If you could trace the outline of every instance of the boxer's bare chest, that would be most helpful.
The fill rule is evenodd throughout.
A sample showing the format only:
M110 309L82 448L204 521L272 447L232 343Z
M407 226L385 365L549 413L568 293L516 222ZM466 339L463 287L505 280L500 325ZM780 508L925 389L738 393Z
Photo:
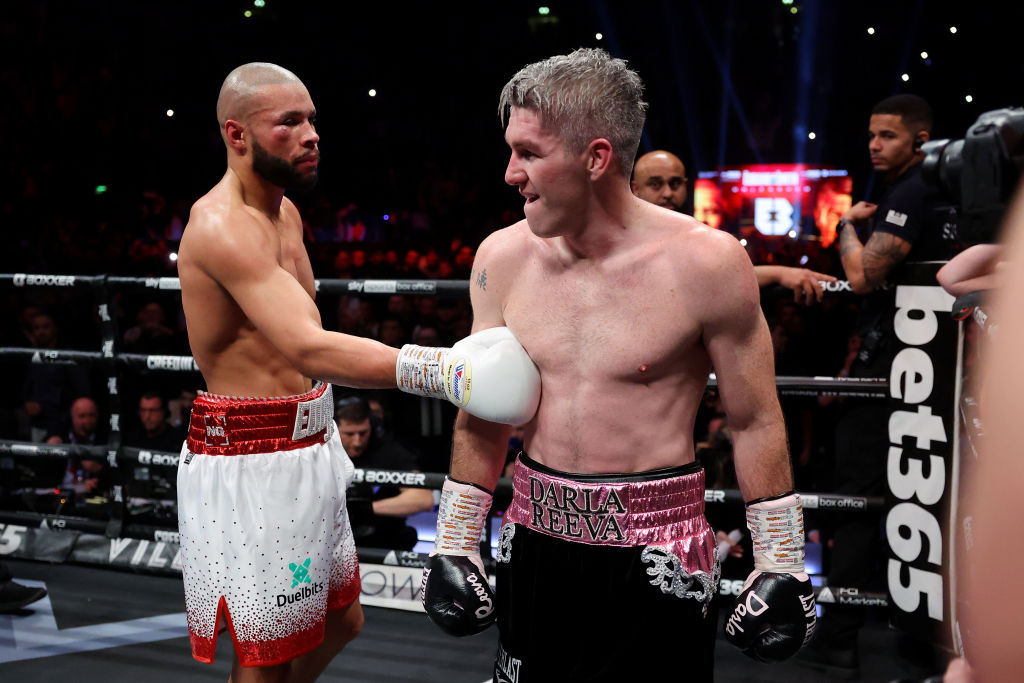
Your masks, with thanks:
M681 370L679 360L700 345L700 327L693 302L695 283L681 264L662 254L643 252L634 257L568 266L542 261L527 264L517 276L506 298L505 320L545 375L586 380L604 378L628 381L645 381Z

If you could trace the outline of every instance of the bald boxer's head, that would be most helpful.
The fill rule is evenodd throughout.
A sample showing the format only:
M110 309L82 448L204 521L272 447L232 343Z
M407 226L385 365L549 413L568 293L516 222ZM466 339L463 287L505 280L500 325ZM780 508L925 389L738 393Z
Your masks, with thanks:
M313 126L316 112L308 91L295 74L279 66L268 63L249 63L236 68L227 77L222 85L217 104L217 113L221 134L229 151L229 165L251 157L251 169L268 182L284 189L310 187L316 184L319 158L318 137Z
M631 187L634 194L644 200L676 211L682 211L688 195L685 167L681 160L672 153L660 150L656 150L643 155L635 162L634 175Z
M504 127L508 122L513 108L530 110L537 114L544 129L554 133L562 140L566 152L573 156L579 155L596 139L606 139L611 145L617 168L629 179L643 127L647 103L642 100L643 84L638 74L629 69L625 60L612 58L604 49L581 48L568 55L558 55L524 67L503 87L499 102L499 116Z

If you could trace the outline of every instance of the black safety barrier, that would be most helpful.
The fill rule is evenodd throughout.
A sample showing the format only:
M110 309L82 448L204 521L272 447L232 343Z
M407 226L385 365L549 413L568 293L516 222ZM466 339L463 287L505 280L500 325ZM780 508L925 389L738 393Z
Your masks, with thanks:
M362 483L439 490L443 487L445 477L444 473L355 468L353 483ZM62 444L37 444L6 440L0 440L0 452L14 455L48 457L64 457L73 454L99 459L107 458L107 449L101 446L86 447ZM837 494L808 492L799 494L806 509L857 511L875 511L884 509L884 498L879 496L852 496ZM123 463L136 463L141 465L178 467L181 453L122 447L119 460ZM705 502L709 504L742 504L744 500L741 492L737 489L705 489ZM507 500L512 499L512 478L501 478L494 492L495 498Z
M32 363L55 364L69 364L99 362L111 360L118 366L136 370L156 370L180 372L199 372L198 368L192 356L182 355L155 355L124 353L112 353L108 357L105 352L69 350L55 350L20 347L0 347L0 357L28 358Z

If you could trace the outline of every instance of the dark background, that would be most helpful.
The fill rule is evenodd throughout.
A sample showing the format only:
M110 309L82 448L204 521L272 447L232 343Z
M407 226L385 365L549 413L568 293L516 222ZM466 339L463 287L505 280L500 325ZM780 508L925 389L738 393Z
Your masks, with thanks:
M497 227L503 207L519 208L518 196L501 182L506 156L495 107L500 87L523 64L577 47L599 45L630 61L646 82L650 110L641 152L656 147L675 151L687 163L690 177L721 164L804 161L850 168L856 180L855 200L867 184L866 125L871 105L899 90L924 95L936 110L936 136L959 138L982 111L1021 103L1024 65L1018 37L1024 12L1020 3L857 2L773 1L550 2L551 14L539 16L536 3L330 3L269 1L260 9L251 2L42 2L7 4L2 18L3 84L0 142L3 151L3 229L22 232L47 215L77 221L88 231L91 219L111 219L129 231L138 194L153 189L186 207L219 179L226 164L213 110L220 83L230 69L248 61L274 61L294 71L306 82L318 108L323 160L320 193L336 206L350 202L385 211L414 205L430 183L446 183L468 205L489 207L461 216L458 229L475 238ZM98 197L93 189L102 183L110 189ZM18 255L6 250L8 270ZM927 49L931 64L919 57Z

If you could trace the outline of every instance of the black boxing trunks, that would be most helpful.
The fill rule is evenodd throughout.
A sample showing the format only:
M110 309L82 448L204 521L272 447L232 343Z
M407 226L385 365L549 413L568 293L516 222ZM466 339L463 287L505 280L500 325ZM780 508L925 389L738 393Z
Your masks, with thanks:
M629 474L585 475L560 472L536 463L523 453L514 466L514 500L506 512L500 535L496 572L499 645L494 671L494 683L532 683L538 681L618 681L644 677L647 666L677 680L704 681L712 679L714 638L717 620L706 614L720 577L714 535L704 517L704 476L699 464Z

